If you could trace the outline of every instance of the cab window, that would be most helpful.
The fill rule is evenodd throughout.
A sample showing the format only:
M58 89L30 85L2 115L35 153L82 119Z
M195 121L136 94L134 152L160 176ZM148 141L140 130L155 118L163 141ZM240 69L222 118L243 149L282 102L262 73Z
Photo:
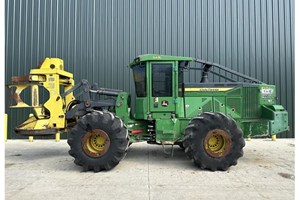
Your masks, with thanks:
M171 97L172 95L172 64L152 64L152 96L155 97Z
M146 66L144 65L140 65L132 67L134 79L136 92L136 96L139 97L146 97Z

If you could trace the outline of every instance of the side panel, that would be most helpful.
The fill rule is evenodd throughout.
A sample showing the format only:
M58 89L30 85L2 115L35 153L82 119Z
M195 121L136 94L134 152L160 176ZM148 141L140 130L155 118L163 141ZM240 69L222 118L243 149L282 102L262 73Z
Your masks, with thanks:
M135 103L135 108L134 117L137 119L147 119L148 102L148 99L146 98L141 98L137 97Z
M260 118L261 114L260 105L268 100L264 100L264 102L260 102L259 90L259 86L238 86L234 87L206 87L190 88L186 88L185 99L186 117L193 117L200 113L205 112L221 112L231 116L232 118L237 119L245 119L243 118L251 119L255 119Z
M237 121L238 124L243 131L244 137L253 137L258 136L262 137L264 136L266 137L270 135L270 128L269 121L267 120L252 120L248 121L242 121L244 122Z
M181 119L164 119L156 120L156 141L159 143L170 144L181 141L184 135L184 131L189 121L189 119L185 119L179 118Z
M225 113L226 111L225 101L225 97L213 97L213 100L214 112L220 112Z
M206 112L221 112L229 115L233 118L241 118L242 116L242 98L240 97L224 97L226 96L220 97L211 97L205 96L207 97L186 97L185 102L186 102L185 106L186 110L186 115L189 119L190 118L194 117L201 113Z
M229 115L235 118L242 118L243 107L242 88L240 87L230 87L205 87L189 88L185 88L185 101L186 117L189 118L195 117L197 115L204 112L221 112Z
M226 111L225 113L235 119L240 118L242 118L243 107L242 106L242 97L226 97Z
M213 110L213 98L211 97L186 97L185 100L186 116L187 118L191 118L196 116L200 113L205 112L212 112Z
M280 105L270 105L268 106L262 106L262 117L268 120L271 120L269 121L270 125L270 134L276 134L285 131L289 130L288 121L288 114L284 107Z

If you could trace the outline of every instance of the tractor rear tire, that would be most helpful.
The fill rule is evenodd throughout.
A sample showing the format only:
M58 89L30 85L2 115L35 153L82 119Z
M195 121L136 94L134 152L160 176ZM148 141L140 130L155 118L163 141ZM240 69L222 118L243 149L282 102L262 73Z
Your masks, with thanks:
M95 111L86 115L79 119L77 125L72 128L69 133L68 143L70 147L69 154L75 158L74 163L83 167L83 171L93 170L94 172L98 172L104 170L109 170L116 166L125 156L127 152L128 144L128 132L123 123L121 119L108 112Z
M243 156L243 147L245 146L245 142L243 138L243 133L240 128L232 118L221 113L205 112L192 119L188 125L185 130L185 136L183 140L183 145L185 149L185 152L190 159L199 167L202 169L207 169L212 171L221 170L226 171L231 165L236 165L239 158Z

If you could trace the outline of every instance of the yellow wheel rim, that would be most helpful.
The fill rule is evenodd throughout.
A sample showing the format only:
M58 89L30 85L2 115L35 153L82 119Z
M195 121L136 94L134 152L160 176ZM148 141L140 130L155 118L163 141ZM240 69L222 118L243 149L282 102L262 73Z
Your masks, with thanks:
M109 148L110 144L110 140L108 134L104 131L99 129L96 129L86 132L82 139L82 147L85 153L91 157L100 157L104 155L107 151Z
M227 132L221 129L216 129L209 131L205 138L204 143L205 150L210 156L215 157L221 157L225 156L229 153L232 146L231 138Z

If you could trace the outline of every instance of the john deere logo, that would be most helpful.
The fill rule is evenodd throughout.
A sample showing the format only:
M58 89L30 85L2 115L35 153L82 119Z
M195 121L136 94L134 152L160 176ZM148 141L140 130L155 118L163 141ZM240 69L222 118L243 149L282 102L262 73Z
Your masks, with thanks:
M166 107L168 106L168 101L164 100L161 102L161 106Z

